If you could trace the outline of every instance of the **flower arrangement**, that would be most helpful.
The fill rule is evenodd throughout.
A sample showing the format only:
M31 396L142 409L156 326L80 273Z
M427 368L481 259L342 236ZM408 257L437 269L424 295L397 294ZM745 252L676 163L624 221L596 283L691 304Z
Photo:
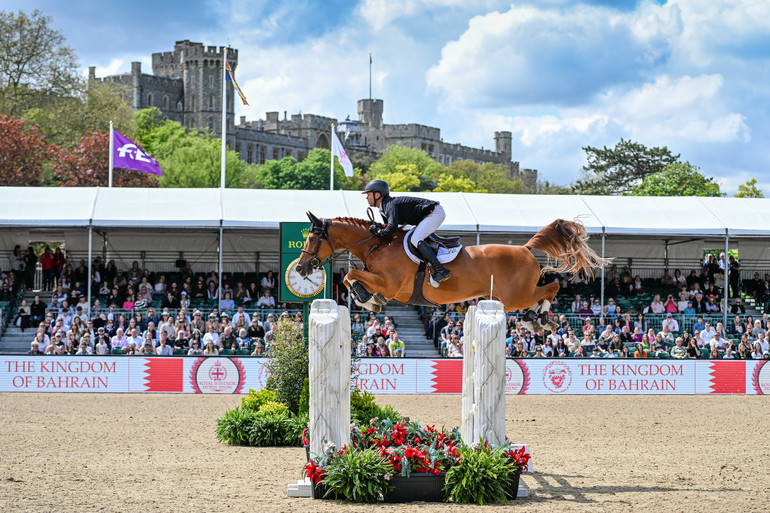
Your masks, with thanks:
M352 423L350 444L340 449L327 443L323 455L312 455L305 467L305 474L316 486L324 485L326 497L334 497L356 502L372 502L381 498L387 500L397 478L409 478L413 476L434 476L446 481L442 498L460 503L475 503L506 502L509 496L509 479L526 468L530 457L522 449L516 450L507 440L502 444L494 447L483 441L467 447L462 441L459 429L438 429L432 425L424 426L405 417L396 422L390 419L371 419L365 430ZM363 492L350 486L351 481L359 484Z

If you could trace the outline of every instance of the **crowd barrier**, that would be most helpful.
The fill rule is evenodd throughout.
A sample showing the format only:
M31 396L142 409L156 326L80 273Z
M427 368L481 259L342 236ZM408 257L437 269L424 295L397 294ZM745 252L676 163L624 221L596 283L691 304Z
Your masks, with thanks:
M245 357L106 357L0 355L0 391L34 392L187 393L247 393L249 389L262 389L268 376L267 358ZM506 360L506 394L549 394L558 395L581 394L770 394L770 361L677 360L593 359L530 359ZM462 390L462 359L395 359L371 358L358 360L354 385L376 394L460 394Z

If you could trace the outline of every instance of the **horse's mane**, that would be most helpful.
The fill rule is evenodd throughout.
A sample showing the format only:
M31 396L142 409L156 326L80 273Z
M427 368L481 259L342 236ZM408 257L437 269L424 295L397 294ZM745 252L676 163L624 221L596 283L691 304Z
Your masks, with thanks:
M361 226L367 228L373 224L373 222L369 220L365 220L360 218L346 217L338 217L333 219L334 221L345 222L343 223L353 224L357 226Z

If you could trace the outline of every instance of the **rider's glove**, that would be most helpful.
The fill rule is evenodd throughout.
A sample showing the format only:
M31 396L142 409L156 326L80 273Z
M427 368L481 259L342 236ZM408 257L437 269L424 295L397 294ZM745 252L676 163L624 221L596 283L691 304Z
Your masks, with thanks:
M381 233L382 231L380 227L375 224L372 224L369 229L374 235L379 236L381 237Z

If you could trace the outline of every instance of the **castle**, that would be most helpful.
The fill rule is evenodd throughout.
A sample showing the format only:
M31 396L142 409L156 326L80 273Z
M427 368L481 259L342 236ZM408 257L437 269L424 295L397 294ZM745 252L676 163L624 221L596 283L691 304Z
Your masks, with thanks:
M383 119L384 104L382 99L364 99L357 101L358 120L347 119L339 124L335 118L311 114L292 114L289 118L285 110L281 120L278 112L267 112L264 120L247 121L244 115L235 125L233 85L227 81L227 144L247 163L263 163L267 160L279 160L288 155L302 161L313 148L330 148L329 131L332 124L337 126L338 133L349 154L354 157L360 154L376 157L390 146L397 144L421 149L444 166L460 160L500 164L509 168L509 178L519 178L534 191L537 180L537 170L520 168L518 162L512 161L512 133L507 131L494 132L494 151L443 142L439 128L412 123L404 124L384 124ZM221 135L221 114L223 47L207 46L185 40L176 42L173 51L154 53L152 57L153 75L142 73L140 62L132 62L130 73L97 79L94 66L89 68L89 80L109 80L122 87L134 109L157 107L166 119L174 120L191 129L207 129ZM238 62L238 50L228 49L227 58L234 72Z

